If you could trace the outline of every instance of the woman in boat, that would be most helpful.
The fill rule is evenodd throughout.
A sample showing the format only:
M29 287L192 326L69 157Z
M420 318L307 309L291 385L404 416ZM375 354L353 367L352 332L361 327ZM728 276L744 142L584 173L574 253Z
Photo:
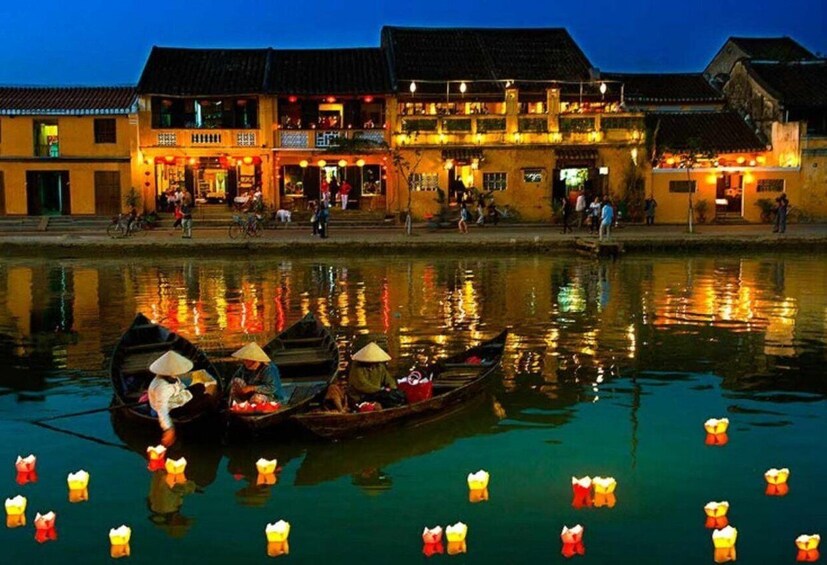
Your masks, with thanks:
M156 375L151 382L147 391L148 400L151 407L156 413L163 433L161 443L166 446L172 445L176 439L173 417L183 417L196 414L209 408L213 402L211 396L218 388L213 386L209 390L206 384L202 382L186 387L179 377L191 371L193 367L193 362L174 351L168 351L150 365L149 370Z
M348 393L355 403L367 402L377 402L384 408L405 404L405 396L398 391L396 380L389 374L387 362L392 358L374 342L371 342L352 356L352 363L348 379Z
M243 362L231 381L230 386L230 403L245 401L256 404L262 404L274 401L285 401L282 388L279 370L269 357L258 344L252 341L231 355Z

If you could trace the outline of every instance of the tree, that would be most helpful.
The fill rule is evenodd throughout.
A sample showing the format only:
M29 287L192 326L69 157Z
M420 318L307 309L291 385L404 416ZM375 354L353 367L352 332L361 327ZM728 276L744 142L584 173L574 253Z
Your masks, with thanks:
M391 160L397 175L402 177L406 183L407 191L407 205L405 226L406 234L411 236L412 230L412 216L411 212L412 204L412 195L414 187L414 176L417 172L422 159L422 155L421 150L417 149L413 151L413 161L407 158L400 149L396 148L391 151Z

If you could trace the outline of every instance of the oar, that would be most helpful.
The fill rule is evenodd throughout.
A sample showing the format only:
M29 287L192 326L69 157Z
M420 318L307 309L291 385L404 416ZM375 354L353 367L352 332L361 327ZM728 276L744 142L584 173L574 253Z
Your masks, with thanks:
M39 424L55 420L81 416L105 412L111 412L122 409L129 409L138 407L148 404L147 400L101 408L93 409L72 413L59 415L46 418L39 420L33 421L30 423Z
M90 441L102 445L114 447L126 450L127 451L134 452L129 447L123 444L119 444L91 436L59 428L43 422L33 421L31 423L37 426L53 431L69 435L78 438Z

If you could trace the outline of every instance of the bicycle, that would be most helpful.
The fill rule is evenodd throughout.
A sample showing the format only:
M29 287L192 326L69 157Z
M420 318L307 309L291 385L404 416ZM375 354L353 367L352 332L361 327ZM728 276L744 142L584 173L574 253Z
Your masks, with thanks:
M148 228L148 224L142 216L133 216L129 214L120 214L113 217L111 222L107 227L106 232L109 237L114 239L127 237L138 233Z
M228 229L228 234L231 239L236 239L240 237L260 237L263 232L263 225L260 217L254 214L250 214L246 219L234 214L232 222Z

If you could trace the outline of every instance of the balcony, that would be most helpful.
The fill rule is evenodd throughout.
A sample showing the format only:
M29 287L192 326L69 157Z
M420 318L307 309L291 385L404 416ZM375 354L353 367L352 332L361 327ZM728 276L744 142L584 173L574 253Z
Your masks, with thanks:
M309 130L289 129L279 129L277 133L276 147L287 149L327 149L336 145L340 139L361 140L379 145L387 143L386 131L382 129L356 130L329 130L313 129Z
M159 147L205 148L214 147L259 147L259 134L257 130L217 130L176 130L159 132L155 133L155 145Z

